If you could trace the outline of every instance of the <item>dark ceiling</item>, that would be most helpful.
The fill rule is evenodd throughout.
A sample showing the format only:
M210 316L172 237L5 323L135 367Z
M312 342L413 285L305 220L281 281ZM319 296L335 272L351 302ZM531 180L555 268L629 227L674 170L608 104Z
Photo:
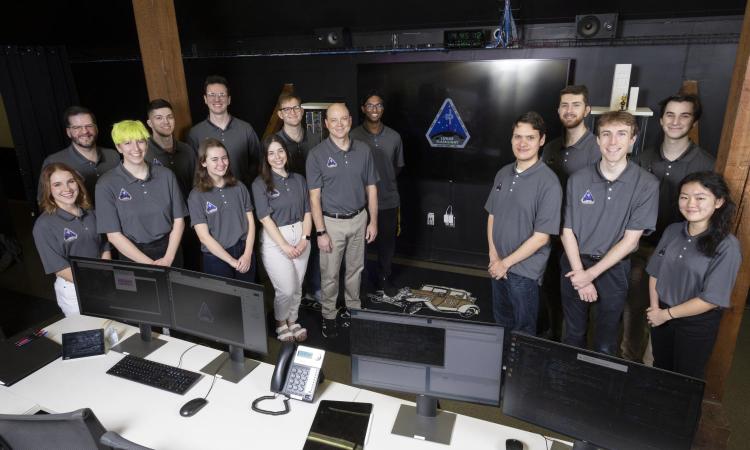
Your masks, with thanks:
M198 1L174 0L182 44L185 48L197 42L241 40L248 37L311 34L315 28L344 26L354 32L424 28L459 27L491 24L499 21L503 1L493 0L422 1L384 0L366 2L358 1L319 1L316 7L308 0L228 0ZM137 39L131 2L124 0L59 0L55 2L29 0L6 3L3 7L3 19L0 25L0 44L62 44L79 51L108 48L137 51ZM744 14L746 0L641 0L619 1L569 0L548 1L533 0L511 0L517 23L565 22L574 20L575 14L617 12L622 19L728 15Z

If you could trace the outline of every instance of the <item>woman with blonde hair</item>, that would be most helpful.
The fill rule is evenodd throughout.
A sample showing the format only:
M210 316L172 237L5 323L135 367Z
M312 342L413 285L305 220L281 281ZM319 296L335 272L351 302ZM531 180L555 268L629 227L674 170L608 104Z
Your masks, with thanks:
M33 226L33 237L46 274L54 273L57 277L54 286L58 305L66 316L79 314L78 302L69 261L69 256L79 256L95 258L110 259L111 255L106 238L96 232L96 217L82 178L75 170L62 163L51 163L43 168L40 178L41 193L39 205L42 212Z

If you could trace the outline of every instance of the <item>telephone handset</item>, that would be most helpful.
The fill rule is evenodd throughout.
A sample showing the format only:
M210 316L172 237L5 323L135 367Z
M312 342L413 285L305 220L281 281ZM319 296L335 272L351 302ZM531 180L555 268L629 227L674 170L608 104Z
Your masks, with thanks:
M263 396L253 401L252 409L257 412L274 415L281 415L289 412L288 398L310 402L314 402L314 394L317 386L322 377L322 366L325 354L324 350L298 345L292 342L284 342L280 350L277 363L271 379L270 390L286 397L284 401L285 409L280 411L270 411L261 409L257 406L261 401L275 398L275 396Z
M275 370L272 376L270 389L274 392L283 394L293 399L313 402L315 392L321 372L325 351L310 347L289 343L285 343L282 347Z

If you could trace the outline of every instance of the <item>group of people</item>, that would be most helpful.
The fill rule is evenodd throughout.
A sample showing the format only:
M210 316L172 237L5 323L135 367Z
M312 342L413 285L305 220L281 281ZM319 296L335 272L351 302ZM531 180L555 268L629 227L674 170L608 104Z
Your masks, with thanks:
M632 153L639 129L635 117L624 111L607 112L598 117L596 136L587 128L584 120L591 112L586 86L569 86L561 91L558 112L564 131L561 137L546 143L546 127L540 115L534 112L523 113L513 124L511 143L515 161L497 171L486 205L489 258L488 271L492 279L493 311L496 322L509 329L536 335L541 304L553 335L555 323L563 323L562 342L586 349L592 327L591 343L596 351L616 356L622 315L626 309L622 348L623 357L641 361L649 326L654 366L702 378L717 335L722 309L727 308L741 260L739 242L729 233L735 207L724 179L713 170L715 159L687 137L701 116L700 100L694 95L672 95L661 102L660 124L665 135L660 146Z
M56 274L55 292L65 315L78 313L69 255L120 259L165 266L182 264L182 247L189 248L190 226L199 240L203 272L249 281L256 280L255 220L262 226L259 246L262 262L275 290L274 310L277 337L282 341L306 339L307 331L297 321L304 288L321 303L323 337L337 336L337 316L360 305L360 287L366 244L378 245L378 287L391 296L397 292L390 279L398 222L399 197L396 178L404 164L401 136L382 122L385 101L376 91L362 98L363 124L352 130L352 116L344 103L333 103L325 113L328 138L317 144L304 127L300 97L282 94L276 107L283 129L260 142L251 125L229 114L230 86L222 76L210 76L204 84L204 100L210 115L190 130L187 144L174 139L175 121L171 104L161 99L151 102L147 111L150 134L141 121L127 120L114 124L111 135L117 151L96 146L96 117L86 108L70 107L64 117L71 146L46 158L40 178L39 201L42 212L34 227L34 238L46 272ZM625 310L622 355L632 359L642 359L649 325L655 366L701 377L716 337L722 308L727 307L740 262L739 242L728 232L735 208L723 178L713 172L714 158L687 138L701 116L701 104L695 95L674 95L661 102L660 124L665 135L660 147L631 154L639 130L635 117L619 110L600 115L595 136L583 121L591 112L586 86L568 86L560 92L558 112L564 130L561 136L548 142L543 117L530 110L513 122L511 146L516 161L498 170L486 202L488 251L495 321L508 329L534 334L541 315L553 337L563 323L562 342L587 347L590 309L594 308L592 344L596 351L617 355L621 319ZM342 262L345 306L341 311L336 304Z
M276 105L284 127L261 143L251 125L229 114L231 99L227 79L211 75L204 83L204 101L209 111L208 118L192 127L186 144L174 138L175 122L172 106L164 99L152 100L147 109L149 132L139 120L125 120L114 124L111 135L117 151L97 146L98 127L93 112L75 105L63 114L70 146L45 158L39 184L39 201L42 213L34 225L33 236L46 273L56 275L55 292L64 315L78 314L77 299L68 257L116 258L152 265L181 266L194 235L200 244L202 272L245 281L256 281L256 218L262 229L259 248L263 266L275 289L274 312L278 339L304 341L308 331L297 322L305 277L308 272L308 296L319 299L323 316L322 331L325 337L337 336L337 315L346 317L346 308L360 307L359 292L366 245L373 242L380 233L378 286L395 294L389 278L394 250L399 199L395 176L404 164L400 135L382 123L383 99L376 93L367 94L361 106L366 119L360 128L351 131L352 117L346 105L336 102L328 108L325 122L330 138L316 144L304 126L300 97L283 94ZM342 259L347 269L344 277L346 306L341 312L336 306ZM312 253L312 270L306 269Z

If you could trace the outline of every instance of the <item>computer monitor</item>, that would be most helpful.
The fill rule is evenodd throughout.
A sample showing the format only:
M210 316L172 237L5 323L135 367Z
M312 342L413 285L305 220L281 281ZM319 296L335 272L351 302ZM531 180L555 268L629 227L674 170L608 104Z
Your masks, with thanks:
M365 310L351 310L350 344L351 348L352 384L417 394L416 408L402 404L391 433L449 444L456 415L437 410L437 398L444 398L499 406L504 329L494 324Z
M582 349L525 335L512 333L503 394L502 413L577 439L574 448L641 449L690 449L700 416L705 382L701 380Z
M76 257L71 257L70 262L81 314L112 319L140 325L140 333L125 340L111 349L143 358L166 342L162 340L152 338L151 326L171 327L171 309L167 279L167 268L124 261Z
M266 317L262 285L255 284L182 269L171 268L169 272L169 283L172 300L172 326L174 330L211 340L229 346L229 352L221 355L201 370L205 373L218 374L229 381L238 382L258 365L258 362L245 358L243 348L263 355L268 354Z

